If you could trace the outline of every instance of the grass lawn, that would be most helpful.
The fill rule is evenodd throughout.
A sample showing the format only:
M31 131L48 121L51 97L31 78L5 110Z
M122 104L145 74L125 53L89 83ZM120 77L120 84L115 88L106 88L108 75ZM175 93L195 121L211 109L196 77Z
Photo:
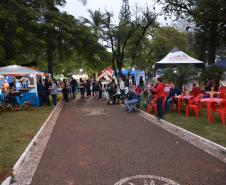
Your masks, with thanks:
M0 112L0 182L6 177L11 174L11 170L13 166L20 156L43 123L47 118L53 108L51 107L43 107L39 108L35 108L32 110L21 111L5 112Z
M180 117L176 111L171 112L167 114L166 114L164 119L169 122L180 127L192 132L198 135L214 142L221 145L226 147L226 126L223 126L222 124L218 113L215 114L215 121L213 125L211 121L208 125L207 118L206 109L203 109L198 119L196 119L195 115L191 111L190 117L186 118L185 112L181 112Z
M164 119L169 122L175 125L185 129L200 136L212 141L225 147L226 147L226 126L223 126L220 119L219 113L215 113L215 121L213 125L211 121L208 125L207 119L207 115L205 107L200 113L200 115L198 119L197 120L194 114L195 113L190 112L190 115L187 119L186 116L185 111L182 111L186 108L184 106L181 111L181 113L179 116L176 110L172 111L164 116ZM144 99L141 103L141 109L146 112L146 110L143 105L143 104Z

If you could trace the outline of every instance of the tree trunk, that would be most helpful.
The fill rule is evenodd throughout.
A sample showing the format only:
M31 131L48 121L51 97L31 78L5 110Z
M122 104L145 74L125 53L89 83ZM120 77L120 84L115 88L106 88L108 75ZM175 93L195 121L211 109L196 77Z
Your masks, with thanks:
M51 48L48 47L47 50L47 55L48 69L48 74L49 72L52 76L53 74L53 50L52 52Z
M215 25L211 25L210 27L208 43L208 49L207 58L208 64L212 64L215 63L216 53L217 44L218 40L217 35L217 25L213 24Z
M117 76L117 72L115 64L115 58L113 53L112 56L112 68L114 71L116 76Z

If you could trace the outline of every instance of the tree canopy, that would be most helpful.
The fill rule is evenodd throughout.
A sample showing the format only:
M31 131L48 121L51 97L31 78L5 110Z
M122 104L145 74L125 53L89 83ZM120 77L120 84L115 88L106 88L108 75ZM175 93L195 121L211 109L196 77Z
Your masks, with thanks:
M4 0L0 2L0 65L5 65L16 64L30 66L37 66L45 71L47 68L49 73L65 71L74 69L72 67L78 67L84 65L81 63L86 63L90 71L94 70L98 71L102 65L102 67L108 65L108 59L109 61L108 53L105 48L100 45L91 28L85 25L79 20L65 12L60 12L59 7L64 6L66 2L65 0L46 0L38 1L26 0L20 1L14 0L8 1ZM82 4L87 2L85 0L81 0Z
M226 21L225 17L226 17L226 0L207 0L209 1L203 0L179 0L181 1L175 0L157 0L163 4L163 9L166 15L176 15L177 18L181 18L186 19L191 22L192 21L196 23L195 31L197 35L196 40L196 45L198 45L197 49L197 53L200 57L201 60L206 59L209 64L214 63L216 54L219 49L223 46L225 47Z

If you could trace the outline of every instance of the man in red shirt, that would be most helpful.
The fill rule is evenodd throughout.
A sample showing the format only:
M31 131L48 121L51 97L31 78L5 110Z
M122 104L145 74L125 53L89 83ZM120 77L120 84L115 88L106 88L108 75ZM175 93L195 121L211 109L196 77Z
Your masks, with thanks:
M155 95L157 99L157 118L162 119L163 117L163 106L164 90L164 82L163 84L160 78L158 78L157 81L157 87L155 88L155 92L156 94Z

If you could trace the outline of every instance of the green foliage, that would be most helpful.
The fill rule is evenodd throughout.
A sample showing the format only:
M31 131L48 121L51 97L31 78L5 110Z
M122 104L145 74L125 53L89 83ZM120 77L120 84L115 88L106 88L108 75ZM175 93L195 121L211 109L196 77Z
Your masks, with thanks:
M202 82L206 82L208 79L215 80L215 81L218 85L220 80L224 80L223 72L224 74L225 70L223 69L218 67L212 66L213 67L209 67L202 71L201 76L200 74L200 79Z
M151 73L153 64L157 62L167 55L169 51L171 51L175 46L179 47L183 51L187 52L186 47L185 49L186 43L186 37L184 33L182 32L177 31L175 28L171 27L164 27L156 26L148 30L150 35L148 36L150 37L144 37L142 41L138 47L133 47L137 45L133 44L128 46L128 55L133 56L135 52L136 53L135 57L133 59L132 66L135 66L140 69L145 70L150 73ZM138 39L139 37L139 32L137 32L138 34Z
M0 141L1 139L0 146L0 182L4 180L7 177L11 175L12 171L12 167L16 162L27 146L49 115L52 109L53 108L45 106L41 108L36 108L32 111L19 111L5 112L0 114L0 120L1 118L0 127L1 130L0 135Z
M157 62L167 55L169 51L171 51L174 47L178 47L179 48L183 51L186 51L186 37L185 33L177 31L175 28L171 27L159 27L155 29L153 33L153 37L151 41L151 46L153 51L151 56L152 56L155 61Z
M74 70L75 67L82 67L75 63L85 63L94 70L99 70L99 66L102 67L108 64L109 57L106 49L101 46L95 36L95 32L87 26L77 20L73 16L59 10L59 7L64 6L66 2L65 0L48 0L36 1L30 0L18 1L14 0L8 1L4 0L0 2L0 65L16 64L30 66L38 66L42 70L50 72L50 73L64 71L69 73ZM100 65L95 64L96 60L95 57L97 57ZM85 4L86 0L79 0ZM95 67L92 68L92 63Z
M104 35L105 33L105 39L108 43L108 47L112 49L112 66L114 70L118 69L120 76L121 74L121 70L123 66L127 66L130 62L132 67L135 63L140 53L142 47L142 43L146 40L147 33L151 27L156 26L156 14L152 12L147 8L140 13L133 16L132 15L130 10L128 1L124 0L120 11L119 20L119 24L117 25L112 23L112 15L108 12L106 13Z
M104 14L99 11L101 10L97 10L93 11L90 9L88 11L90 15L90 20L86 18L84 18L82 17L81 19L84 24L88 24L89 27L92 32L96 36L97 40L101 38L103 38L103 27L102 29L104 20Z
M164 119L175 125L187 130L202 137L226 147L226 131L225 126L222 125L221 120L219 114L215 114L215 122L213 125L212 123L208 124L207 119L207 114L205 109L203 109L200 113L198 120L193 113L190 113L190 114L189 118L186 117L186 113L182 110L180 114L180 116L178 116L178 112L176 110L169 112L171 113L166 114Z
M176 68L172 69L167 69L162 78L166 81L169 82L173 82L177 86L182 89L183 85L194 80L198 78L198 74L199 70L193 67L195 66L191 65L188 65L180 64L182 65L177 65Z
M226 31L225 27L226 21L225 17L226 17L226 0L194 0L196 1L184 0L180 1L176 0L159 0L157 1L163 3L164 7L163 9L167 15L175 14L177 18L187 19L188 21L192 21L196 23L196 33L199 35L196 38L196 46L197 53L201 59L206 58L209 64L214 63L217 50L223 46L225 47L225 39ZM204 44L206 50L202 49ZM200 52L202 52L200 56Z

